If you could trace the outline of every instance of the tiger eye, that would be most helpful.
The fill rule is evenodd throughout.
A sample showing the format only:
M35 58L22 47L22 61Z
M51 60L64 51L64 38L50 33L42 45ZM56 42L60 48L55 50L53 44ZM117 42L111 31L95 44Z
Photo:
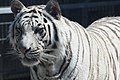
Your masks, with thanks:
M47 23L47 21L44 17L44 22Z
M36 35L39 31L39 28L35 28L34 32Z
M35 34L40 33L38 34L43 34L44 30L44 28L36 28L34 31Z
M42 28L40 29L39 30L39 34L42 34L44 31L44 29Z
M38 25L39 26L41 26L40 22Z

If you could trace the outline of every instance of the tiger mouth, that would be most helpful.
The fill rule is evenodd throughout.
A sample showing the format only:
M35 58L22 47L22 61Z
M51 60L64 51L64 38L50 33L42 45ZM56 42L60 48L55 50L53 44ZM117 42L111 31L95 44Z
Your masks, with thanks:
M21 63L24 65L30 67L28 66L33 66L38 64L39 62L38 58L40 55L39 54L41 53L34 52L30 52L25 54L21 53L23 54L20 56ZM22 57L22 55L23 55L23 56Z
M30 58L32 59L25 57L22 59L27 62L28 60L28 62L39 61L35 58Z
M27 53L25 56L25 58L31 59L34 58L32 59L37 58L41 55L38 55L41 53Z
M25 57L21 59L22 64L26 66L33 66L38 64L39 62L40 61L36 58L29 58L25 56Z
M54 64L52 63L56 61L56 57L55 56L50 54L50 53L54 51L50 50L48 50L44 52L30 52L23 55L25 56L21 58L21 60L23 64L24 65L29 66L33 66L39 64L44 64L42 63L47 64Z

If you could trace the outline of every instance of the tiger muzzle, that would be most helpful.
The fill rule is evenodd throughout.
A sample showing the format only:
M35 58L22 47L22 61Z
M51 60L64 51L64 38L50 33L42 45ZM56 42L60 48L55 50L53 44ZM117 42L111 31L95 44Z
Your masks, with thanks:
M19 44L18 51L19 49L20 53L25 54L29 52L30 50L31 52L31 47L24 46L23 44Z

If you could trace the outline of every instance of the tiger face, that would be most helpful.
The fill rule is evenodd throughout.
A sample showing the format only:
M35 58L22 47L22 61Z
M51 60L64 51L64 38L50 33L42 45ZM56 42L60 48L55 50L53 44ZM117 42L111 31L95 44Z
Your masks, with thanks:
M55 42L59 40L58 37L53 37L57 35L57 29L56 29L54 24L51 19L52 18L59 20L61 15L61 12L59 6L55 6L54 4L53 6L54 0L53 3L49 2L48 2L46 6L45 5L35 6L25 7L21 2L17 0L13 0L11 3L11 9L13 12L15 16L15 19L11 25L10 28L9 33L10 31L10 41L21 59L21 61L24 65L29 66L33 66L39 64L53 64L56 58L56 55L58 55L58 54L54 54L57 48L57 43Z

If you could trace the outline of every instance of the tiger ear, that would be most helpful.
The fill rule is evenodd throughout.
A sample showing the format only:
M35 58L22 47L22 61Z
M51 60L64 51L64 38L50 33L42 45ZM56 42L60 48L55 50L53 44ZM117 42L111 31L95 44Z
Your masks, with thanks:
M16 17L17 13L19 13L25 6L18 0L12 0L11 3L11 10L14 14Z
M47 3L45 8L46 12L47 12L53 17L58 20L60 19L61 15L61 10L59 4L57 0L49 0L48 3Z

